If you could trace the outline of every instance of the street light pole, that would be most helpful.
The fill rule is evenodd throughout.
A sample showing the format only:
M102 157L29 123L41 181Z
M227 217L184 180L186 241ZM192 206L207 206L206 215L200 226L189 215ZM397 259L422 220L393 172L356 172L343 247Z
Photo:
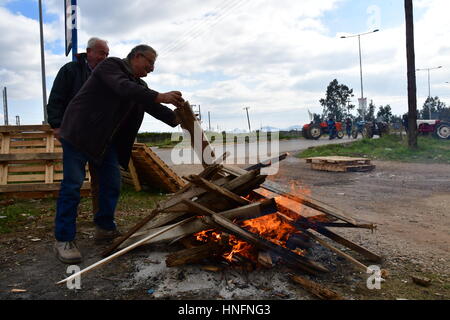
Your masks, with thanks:
M440 66L431 68L416 69L416 71L427 71L428 79L428 89L429 93L428 94L428 98L431 98L431 92L430 75L430 70L434 70L442 68L442 66ZM431 109L429 106L429 117L431 121Z
M47 101L46 83L45 64L44 46L43 27L42 6L42 0L39 0L39 15L40 33L40 37L41 59L41 67L42 81L43 103L44 120L44 124L48 124L48 118L46 109Z
M249 131L250 132L251 132L251 128L250 123L248 109L251 107L246 107L242 109L246 110L248 123Z
M361 36L377 32L379 31L379 29L375 29L375 30L369 32L357 34L355 35L345 36L341 36L342 39L349 38L358 37L359 52L360 70L360 74L361 92L361 103L363 103L364 96L363 81L362 61L361 39ZM363 120L364 122L365 114L365 109L361 111Z

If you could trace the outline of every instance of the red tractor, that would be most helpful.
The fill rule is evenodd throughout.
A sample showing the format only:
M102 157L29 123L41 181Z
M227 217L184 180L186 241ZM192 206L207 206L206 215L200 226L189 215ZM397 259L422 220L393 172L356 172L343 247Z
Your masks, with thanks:
M317 140L318 139L324 134L329 134L329 132L328 125L326 121L324 121L320 123L315 123L305 124L302 129L302 134L304 138L309 139L313 139ZM343 126L342 122L336 122L336 126L337 138L342 139L344 136Z
M436 135L438 138L443 139L450 139L450 122L443 121L439 120L417 120L418 132L425 135L430 133Z

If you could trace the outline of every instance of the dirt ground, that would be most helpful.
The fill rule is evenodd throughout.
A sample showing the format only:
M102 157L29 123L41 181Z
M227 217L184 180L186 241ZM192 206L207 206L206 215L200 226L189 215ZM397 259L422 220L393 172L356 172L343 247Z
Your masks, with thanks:
M332 272L312 279L338 292L348 299L430 299L435 300L450 299L450 209L450 165L411 164L375 161L376 170L366 173L330 173L311 170L304 160L289 156L281 165L279 173L269 178L283 185L289 185L293 182L310 191L312 196L345 211L351 216L375 223L378 227L375 232L359 229L342 229L333 231L385 257L380 267L388 270L389 275L381 285L381 289L368 290L366 283L369 275L355 269L349 262L318 245L313 246L311 258L328 266ZM218 299L244 299L305 300L316 299L288 278L291 271L281 264L271 269L258 269L254 270L212 261L201 264L170 268L165 267L165 257L168 253L182 249L181 245L156 245L141 247L82 277L80 290L70 290L64 285L55 285L56 282L68 276L67 267L56 260L52 251L53 240L52 225L42 224L38 221L31 221L26 230L0 236L0 300L15 299ZM100 259L99 253L106 247L93 244L94 226L87 218L79 222L77 242L85 258L80 268L87 267ZM423 287L413 283L411 276L427 277L432 281L430 287ZM200 167L174 166L175 171L181 175L200 171ZM125 230L132 225L121 225L120 216L129 213L117 212L119 226ZM205 270L207 265L215 265L220 270L214 272ZM368 265L372 264L357 254L351 255ZM145 216L151 208L143 208L138 215ZM12 293L12 289L22 289L26 292ZM89 212L81 212L81 217L89 217Z

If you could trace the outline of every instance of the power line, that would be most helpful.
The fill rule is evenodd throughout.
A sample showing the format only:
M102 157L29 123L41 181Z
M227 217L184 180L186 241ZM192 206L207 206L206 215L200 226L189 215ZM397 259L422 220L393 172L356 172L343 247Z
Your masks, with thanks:
M215 25L231 14L235 9L239 7L244 3L248 3L248 1L238 0L225 9L225 11L220 15L215 15L214 18L201 22L197 30L192 29L188 34L188 35L174 43L166 47L161 51L163 55L167 56L171 53L176 51L185 45L189 42L197 38L202 35L205 31L210 29Z
M170 43L163 47L160 51L163 52L167 51L169 49L180 42L186 37L190 35L193 31L199 27L204 24L204 20L201 20L186 30L184 32L178 39ZM228 4L228 3L225 4L223 3L218 6L215 7L212 11L212 12L216 11L220 11L226 8Z

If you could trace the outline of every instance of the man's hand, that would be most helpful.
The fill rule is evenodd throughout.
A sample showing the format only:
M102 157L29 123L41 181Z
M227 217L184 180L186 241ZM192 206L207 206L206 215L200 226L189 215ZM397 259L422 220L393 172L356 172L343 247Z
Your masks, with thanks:
M60 128L55 128L54 130L53 128L53 133L55 138L60 141Z
M170 91L172 92L163 93L159 93L155 101L157 103L166 103L171 104L177 107L181 107L185 101L182 97L182 96L181 92L177 91Z

